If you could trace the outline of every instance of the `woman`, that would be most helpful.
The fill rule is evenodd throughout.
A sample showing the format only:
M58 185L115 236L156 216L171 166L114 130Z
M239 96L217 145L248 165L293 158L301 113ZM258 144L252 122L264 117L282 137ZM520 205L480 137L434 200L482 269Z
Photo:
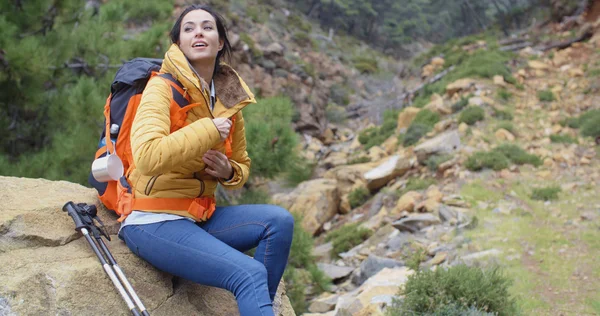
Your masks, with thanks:
M248 87L232 68L221 62L222 56L230 54L231 49L222 17L207 6L193 5L184 10L176 22L170 34L173 43L166 53L160 73L169 74L183 86L183 93L194 106L187 114L186 126L171 133L170 103L173 97L172 86L160 76L152 77L144 91L131 129L131 146L135 168L129 176L136 202L146 201L145 207L133 207L134 211L124 220L119 235L133 252L161 270L198 283L227 289L235 295L241 315L273 315L272 302L287 262L293 234L293 217L284 209L270 205L248 205L215 207L214 192L218 183L228 189L240 189L249 177L250 161L247 153L242 108L256 101ZM255 247L256 251L253 259L242 253Z

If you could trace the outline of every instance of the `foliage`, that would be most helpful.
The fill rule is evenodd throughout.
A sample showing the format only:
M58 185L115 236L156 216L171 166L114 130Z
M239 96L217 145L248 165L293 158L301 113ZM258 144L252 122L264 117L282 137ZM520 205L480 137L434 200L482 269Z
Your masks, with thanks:
M341 123L345 121L346 121L347 117L346 109L344 107L334 104L331 103L327 105L326 110L326 116L329 122L337 123Z
M466 314L442 313L445 309L451 311L453 307L465 310L471 310L476 315L486 315L476 312L481 311L501 316L518 315L519 311L516 301L508 291L513 282L498 268L483 269L462 265L458 265L446 269L439 268L434 271L429 270L421 271L410 276L401 294L405 296L402 301L395 300L387 315L401 316L406 315L464 315Z
M499 110L495 109L494 112L493 116L501 120L513 120L513 114L507 111Z
M508 144L504 144L495 148L489 152L477 152L468 158L465 164L465 166L468 170L477 171L487 168L498 171L507 168L511 162L519 165L526 164L530 164L537 167L542 164L541 159L537 156L526 152L517 145Z
M353 61L355 68L359 70L361 73L365 73L372 74L378 72L379 68L377 60L371 57L364 56L354 57Z
M580 118L581 124L581 128L580 130L582 135L588 137L600 137L600 110L596 110L594 111L589 111L583 114Z
M348 165L356 164L367 163L371 161L371 158L367 156L362 156L354 158L349 161L348 160Z
M286 177L286 182L288 186L294 187L303 182L311 179L316 164L307 160L302 158L298 155L293 158L293 162L285 173Z
M293 36L293 40L299 45L305 47L307 47L312 50L316 48L316 44L310 37L307 33L300 31L296 32L295 32Z
M263 56L263 52L257 47L253 39L246 33L241 33L240 36L240 40L246 44L247 44L249 49L253 56L258 58Z
M412 122L414 124L423 124L433 128L434 125L440 121L440 115L427 109L422 109L424 110L419 111L415 117Z
M428 157L426 161L425 159L425 163L431 172L437 172L439 165L443 163L452 159L452 156L447 154L437 155L438 154Z
M349 99L350 92L348 87L343 85L337 84L335 84L331 86L330 90L330 94L329 96L332 102L336 103L335 104L344 106L349 104L350 102L350 97Z
M464 97L462 98L451 106L451 109L453 113L456 113L460 111L466 106L468 105L469 97L465 98Z
M551 134L550 137L551 142L556 143L573 144L577 143L577 139L570 136L571 135L563 134Z
M505 89L502 88L497 91L497 94L498 98L503 99L501 100L507 101L513 97L512 93L511 93Z
M406 266L412 270L414 271L418 271L421 263L425 261L428 257L427 254L427 250L421 247L419 247L419 248L412 252L410 256L406 259Z
M297 162L296 157L298 153L295 148L298 141L298 137L291 126L291 122L293 111L293 106L289 98L285 97L274 97L258 100L256 104L250 105L243 110L246 134L246 138L251 141L247 141L247 150L249 155L252 160L252 173L260 175L264 177L271 178L280 173L291 169L293 165Z
M372 231L363 227L359 226L359 223L355 223L353 224L347 224L339 228L328 233L325 238L327 242L331 241L333 247L331 251L332 257L337 257L339 253L343 253L349 250L355 246L361 243L372 235Z
M435 179L431 178L423 178L425 179L417 178L409 178L404 188L398 192L398 196L400 197L404 195L406 193L412 191L418 191L426 189L430 186L436 182Z
M400 111L398 110L386 110L383 115L383 122L381 126L368 128L364 130L359 133L359 142L364 145L367 150L372 147L378 145L382 144L385 140L393 134L397 126L397 118Z
M313 242L313 237L301 227L302 218L294 213L294 230L291 248L287 266L283 276L286 283L287 294L290 299L293 309L298 313L304 312L307 308L306 304L305 291L307 285L313 286L316 290L317 294L329 289L331 282L316 265L316 258L312 256ZM309 273L303 273L304 270Z
M351 208L355 208L363 204L370 198L370 194L368 190L364 187L360 187L355 189L348 194L348 198Z
M537 96L540 101L545 102L549 102L554 101L556 100L554 95L552 91L548 90L541 90L537 92Z
M242 192L241 196L236 201L238 205L257 204L267 204L272 203L268 192L260 189L250 189Z
M481 107L477 106L468 106L468 107L464 109L461 113L459 117L459 123L463 123L463 122L469 125L472 125L479 121L480 121L484 120L485 116L484 111Z
M549 187L538 188L534 188L530 197L534 200L548 201L552 200L556 200L558 199L558 195L561 191L561 188L558 186L547 186Z
M415 144L432 129L430 126L424 124L418 123L412 123L407 130L405 134L399 136L402 136L402 142L405 147L414 145Z

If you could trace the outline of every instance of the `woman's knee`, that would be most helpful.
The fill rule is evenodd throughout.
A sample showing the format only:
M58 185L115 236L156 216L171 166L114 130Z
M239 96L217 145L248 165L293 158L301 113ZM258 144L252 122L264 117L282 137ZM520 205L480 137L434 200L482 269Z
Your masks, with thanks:
M293 234L294 218L292 214L286 209L279 206L273 205L269 205L269 214L271 214L270 219L270 225L280 232L287 234Z

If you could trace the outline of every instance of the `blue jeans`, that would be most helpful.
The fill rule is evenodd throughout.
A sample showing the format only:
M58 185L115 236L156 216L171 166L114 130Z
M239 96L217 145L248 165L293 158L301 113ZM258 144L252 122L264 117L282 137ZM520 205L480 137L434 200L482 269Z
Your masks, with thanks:
M241 316L273 315L272 302L285 269L292 242L294 219L288 211L280 207L272 205L240 205L236 206L217 207L211 218L204 223L195 223L185 219L168 221L151 224L125 226L121 231L121 237L132 251L158 269L200 284L227 289L235 295ZM255 247L256 251L253 259L242 253Z

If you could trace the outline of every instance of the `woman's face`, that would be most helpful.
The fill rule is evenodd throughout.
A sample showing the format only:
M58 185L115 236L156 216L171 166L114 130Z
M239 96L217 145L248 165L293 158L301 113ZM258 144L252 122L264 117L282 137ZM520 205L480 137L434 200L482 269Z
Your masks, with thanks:
M213 16L208 12L203 10L194 10L185 15L182 21L180 29L180 35L178 44L181 49L192 65L203 64L209 65L214 64L217 55L223 46L223 41L220 40L215 20Z

